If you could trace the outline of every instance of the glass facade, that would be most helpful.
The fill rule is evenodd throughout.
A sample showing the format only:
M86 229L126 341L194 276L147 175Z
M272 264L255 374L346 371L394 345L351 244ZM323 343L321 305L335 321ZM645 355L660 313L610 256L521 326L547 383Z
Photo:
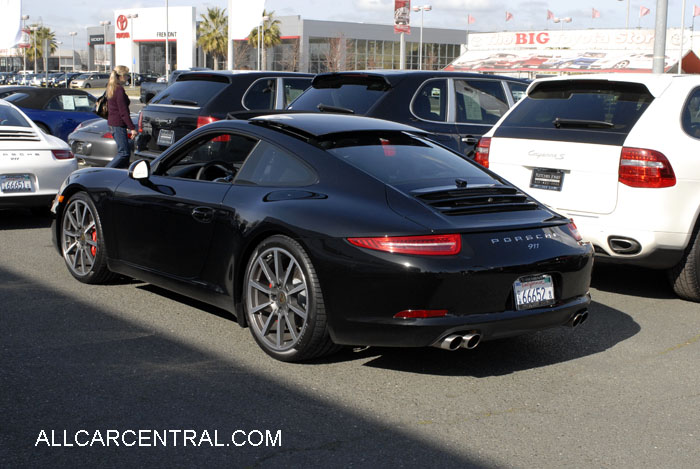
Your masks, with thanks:
M150 73L165 74L165 41L160 42L145 42L139 43L139 69L141 73ZM175 42L169 42L169 51L170 71L175 70L177 65L176 60L176 53L177 47Z

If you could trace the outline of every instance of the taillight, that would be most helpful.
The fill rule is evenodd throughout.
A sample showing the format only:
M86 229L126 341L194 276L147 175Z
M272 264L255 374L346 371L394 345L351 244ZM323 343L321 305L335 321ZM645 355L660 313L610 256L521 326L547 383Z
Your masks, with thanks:
M674 186L676 183L675 175L670 163L664 155L658 151L646 149L623 147L621 153L619 169L619 182L631 187L644 188L661 188Z
M102 135L102 138L109 139L113 139L113 134L109 131Z
M143 116L142 112L139 112L138 122L137 126L138 128L138 132L141 133L143 132Z
M198 116L197 121L197 128L216 121L220 119L210 116ZM231 139L229 135L222 135L211 140L214 142L227 142Z
M70 159L74 158L74 157L73 153L69 150L52 150L52 153L55 159L62 160Z
M394 315L394 318L401 319L423 318L440 317L446 317L448 310L404 310Z
M475 149L475 156L474 161L489 169L489 156L491 141L491 137L482 137L479 141Z
M575 239L575 240L579 242L582 241L582 237L579 232L573 220L574 219L570 219L570 223L567 226L571 234Z
M384 237L348 238L348 241L353 245L369 249L400 254L427 255L429 256L446 255L454 255L460 252L461 248L461 236L457 234L412 236Z

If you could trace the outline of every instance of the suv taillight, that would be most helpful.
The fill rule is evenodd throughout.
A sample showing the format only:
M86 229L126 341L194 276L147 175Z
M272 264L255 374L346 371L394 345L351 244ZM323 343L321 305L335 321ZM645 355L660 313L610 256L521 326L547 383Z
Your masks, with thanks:
M490 167L489 166L489 154L491 142L491 137L482 137L479 141L475 149L475 156L474 160L486 168Z
M658 151L646 149L623 147L621 153L619 169L619 182L631 187L644 188L661 188L674 186L676 183L675 175L670 163L664 155Z
M138 128L138 132L141 133L143 132L143 116L142 112L139 112L138 122L137 126Z
M211 116L198 116L197 121L197 128L201 127L208 124L219 120L218 118ZM229 135L222 135L211 140L214 142L227 142L231 139Z

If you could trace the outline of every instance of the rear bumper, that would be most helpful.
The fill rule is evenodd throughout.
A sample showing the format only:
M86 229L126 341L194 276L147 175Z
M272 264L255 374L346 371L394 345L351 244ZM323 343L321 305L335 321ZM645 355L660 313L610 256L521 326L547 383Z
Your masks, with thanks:
M586 312L590 302L590 294L585 294L565 303L545 308L461 316L449 316L441 318L390 320L355 319L347 322L347 327L334 331L333 339L337 344L397 347L423 347L433 345L450 334L462 334L473 331L479 333L484 341L515 336L559 326L564 326L578 313Z
M35 207L44 207L49 208L56 194L55 192L51 193L36 193L29 195L0 196L0 208L12 208Z

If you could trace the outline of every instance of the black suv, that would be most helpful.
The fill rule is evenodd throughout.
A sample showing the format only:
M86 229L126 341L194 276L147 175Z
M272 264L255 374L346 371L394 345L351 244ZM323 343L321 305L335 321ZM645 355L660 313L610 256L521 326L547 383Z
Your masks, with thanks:
M395 121L411 125L432 133L434 139L466 156L471 157L480 136L489 130L512 105L524 96L530 81L509 77L460 72L387 70L383 71L357 71L319 74L313 79L312 85L287 108L291 110L325 112L343 112Z
M180 74L174 83L156 95L141 112L139 118L139 134L135 143L135 153L137 158L153 159L175 142L193 130L208 123L225 118L229 112L253 110L283 109L311 85L312 74L268 71L256 72L206 71L197 71Z

